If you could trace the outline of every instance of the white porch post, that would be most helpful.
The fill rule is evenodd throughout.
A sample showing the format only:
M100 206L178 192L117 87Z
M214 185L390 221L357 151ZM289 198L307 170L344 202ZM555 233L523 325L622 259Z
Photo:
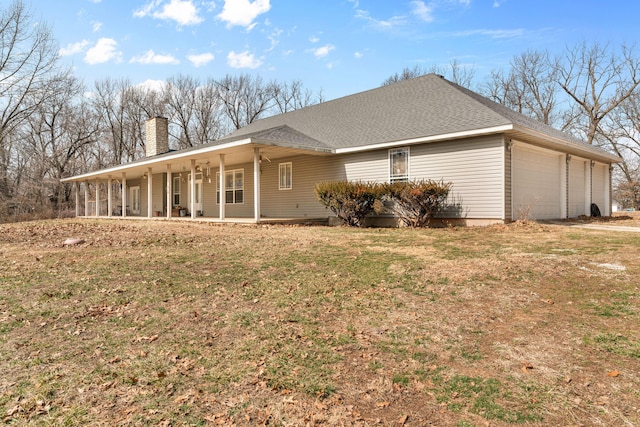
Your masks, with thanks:
M260 222L260 167L260 159L259 148L255 147L254 150L254 219L256 223Z
M219 214L220 220L224 220L226 215L225 210L226 205L225 188L226 184L225 179L225 155L220 153L220 168L219 172L220 176L219 183L220 188L219 189Z
M190 203L191 219L196 219L195 202L195 187L196 189L195 182L196 163L195 159L191 159L191 168L190 175L191 173L190 192Z
M108 179L107 204L107 209L108 211L107 216L110 217L112 216L112 179L110 174L108 177Z
M75 202L75 216L78 217L79 215L79 182L75 181L77 182L74 182Z
M567 153L566 157L560 157L560 171L561 169L560 178L561 176L560 189L561 211L560 213L561 218L568 218L568 178L570 157Z
M126 173L122 172L122 184L121 205L121 214L123 218L126 217L127 203L127 188Z
M153 180L152 177L152 168L148 168L147 171L147 193L148 191L147 198L147 218L151 218L153 214L152 197L153 186L152 185Z
M89 192L88 194L89 181L85 181L84 184L85 207L84 215L85 217L88 216L89 210Z
M98 217L100 216L100 196L99 179L96 178L95 191L95 216Z
M172 179L171 164L167 164L167 170L166 174L167 178L167 189L166 187L167 195L167 205L166 203L167 215L166 213L167 218L171 218L172 204Z

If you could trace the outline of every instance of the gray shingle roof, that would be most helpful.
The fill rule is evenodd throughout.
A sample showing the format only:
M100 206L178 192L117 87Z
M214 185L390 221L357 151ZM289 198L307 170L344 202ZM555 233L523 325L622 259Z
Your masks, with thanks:
M306 136L309 142L315 140L324 147L335 149L350 148L475 130L507 125L517 125L574 144L587 145L569 135L540 123L434 74L424 76L359 93L257 121L229 135L224 140L236 140L264 131L285 126Z
M251 133L238 135L235 133L214 143L217 145L232 141L249 138L253 139L263 144L267 144L271 143L275 145L284 146L292 148L310 149L311 150L331 152L331 147L296 130L286 125L276 127L258 130Z

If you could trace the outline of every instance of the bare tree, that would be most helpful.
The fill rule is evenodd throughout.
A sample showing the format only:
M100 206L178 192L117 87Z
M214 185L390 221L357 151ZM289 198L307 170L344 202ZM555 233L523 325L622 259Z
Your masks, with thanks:
M138 92L127 79L114 80L110 78L106 78L95 82L95 91L93 95L93 103L101 124L102 140L108 145L107 151L98 157L99 161L96 167L103 167L133 161L141 155L141 148L144 148L144 141L142 132L144 119L140 119L140 115L146 116L146 112L139 108L140 104L135 98Z
M165 86L164 95L171 120L179 133L175 136L181 149L203 144L216 139L223 135L227 130L223 128L222 119L223 110L221 98L218 94L216 82L210 79L202 84L198 79L188 76L178 75L170 78Z
M221 99L218 95L216 82L209 78L205 83L199 86L196 91L195 97L194 128L193 132L198 144L204 144L211 141L217 140L228 132L223 123L223 106Z
M560 109L558 98L558 94L561 90L557 83L556 73L557 69L550 60L548 52L528 51L516 56L511 61L510 68L507 74L501 70L492 71L486 83L482 88L483 93L491 99L521 113L529 116L545 124L563 129L568 125L563 119L568 117Z
M621 50L617 53L609 44L601 45L597 43L590 45L584 42L574 47L567 49L566 54L562 57L556 60L556 70L558 84L574 102L580 114L573 112L572 116L577 119L571 123L571 130L590 144L598 143L605 144L607 139L603 137L602 123L604 119L634 93L640 84L640 61L635 55L633 47L622 46Z
M400 73L396 73L386 79L382 82L381 86L385 86L405 80L413 79L414 78L419 77L428 73L428 71L424 69L419 65L416 65L412 68L405 67Z
M30 12L21 0L15 0L0 12L0 172L0 197L9 197L11 190L9 172L11 157L11 151L15 146L11 140L15 135L15 131L49 95L50 90L48 77L55 68L57 56L57 46L47 25L42 22L35 22Z
M227 75L216 83L219 96L224 108L225 112L235 129L239 129L251 123L262 116L269 108L273 101L274 95L273 84L264 84L259 76L255 78L248 74L237 76L233 76Z
M284 113L309 106L313 104L312 97L312 91L303 89L303 82L299 80L295 80L290 83L284 82L285 83L274 84L273 88L274 92L274 99L277 113Z
M197 144L191 132L191 124L194 117L196 93L200 82L194 77L182 75L178 75L169 78L163 92L168 105L170 119L176 126L179 130L180 134L176 136L179 144L180 148L185 148L192 147Z
M27 118L21 130L23 144L30 163L28 177L33 184L30 191L34 196L33 201L45 206L48 201L53 209L61 208L70 201L69 187L60 183L60 179L75 173L85 172L87 166L77 162L78 152L96 141L98 130L98 123L87 101L83 98L84 86L68 71L52 77L50 85L59 87L55 94L49 97Z
M458 60L454 58L448 65L436 65L426 68L416 65L412 68L404 68L400 73L396 73L385 80L381 85L384 86L404 80L412 79L424 75L431 73L438 74L452 82L467 88L471 87L475 78L475 67L460 64Z

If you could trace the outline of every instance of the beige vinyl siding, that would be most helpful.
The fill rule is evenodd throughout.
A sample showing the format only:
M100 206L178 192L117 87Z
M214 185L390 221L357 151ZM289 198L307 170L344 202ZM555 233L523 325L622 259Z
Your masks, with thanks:
M504 219L504 144L501 136L488 137L434 143L411 147L410 160L410 179L430 179L440 181L449 182L453 184L448 203L450 207L439 216L446 217L456 217L484 219Z
M152 189L152 216L155 216L155 212L160 212L160 215L163 215L166 210L166 175L167 174L163 173L151 175L153 176Z
M505 146L504 155L504 184L505 188L504 193L504 220L510 220L513 218L512 213L512 160L511 141L504 141Z
M344 172L345 179L352 181L377 182L389 182L389 150L385 149L344 155L338 159L339 166Z
M266 218L280 217L287 218L325 218L333 214L318 202L314 189L315 184L322 181L345 179L345 174L337 162L336 157L312 156L297 156L287 158L275 159L270 162L265 161L261 162L261 215ZM292 162L292 189L279 190L279 164Z
M203 216L208 217L219 217L219 209L216 203L216 172L219 171L212 168L209 170L210 176L203 176L202 186ZM225 212L229 213L228 205ZM245 187L246 185L246 170L245 172ZM188 200L185 194L185 201Z
M587 172L586 170L587 160L574 157L570 161L568 167L568 215L571 219L582 215L589 214L585 207L587 200L586 192L587 190Z
M610 215L609 196L608 165L599 163L596 162L592 170L592 202L596 204L600 210L601 214L604 216Z

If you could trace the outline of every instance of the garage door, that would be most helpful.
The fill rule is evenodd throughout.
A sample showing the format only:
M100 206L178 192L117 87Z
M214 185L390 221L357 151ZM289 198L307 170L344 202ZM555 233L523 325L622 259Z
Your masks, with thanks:
M608 181L608 165L596 163L592 170L592 199L593 203L597 204L602 215L606 216L610 215L608 197L609 188Z
M514 145L512 149L512 189L513 219L516 220L525 217L529 219L556 219L561 218L562 197L564 181L561 177L562 173L562 164L565 155L555 152L533 149L529 149L525 146L518 146Z

